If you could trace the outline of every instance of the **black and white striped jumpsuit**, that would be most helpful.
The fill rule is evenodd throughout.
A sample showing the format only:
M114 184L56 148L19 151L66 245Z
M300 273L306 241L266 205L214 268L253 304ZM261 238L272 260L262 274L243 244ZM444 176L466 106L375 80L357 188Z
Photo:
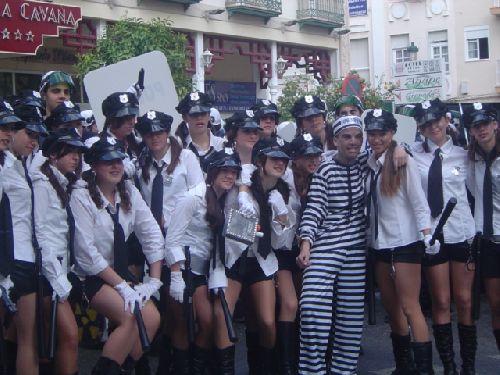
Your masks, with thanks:
M326 374L328 365L332 374L355 374L360 348L364 314L366 226L365 215L364 177L367 172L367 154L363 153L350 165L343 165L334 159L323 162L313 177L309 192L308 202L304 212L298 234L300 238L309 240L311 244L310 265L304 271L302 293L300 303L300 345L299 374Z

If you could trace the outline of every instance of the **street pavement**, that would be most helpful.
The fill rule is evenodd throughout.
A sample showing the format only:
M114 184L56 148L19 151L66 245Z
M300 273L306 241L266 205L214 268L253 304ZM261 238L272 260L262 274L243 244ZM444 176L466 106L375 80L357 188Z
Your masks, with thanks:
M365 325L362 348L363 352L358 363L358 375L389 375L393 369L393 360L392 349L389 335L390 331L388 324L384 323L385 315L380 301L377 295L377 324L373 326ZM476 370L476 375L500 375L500 356L492 333L489 308L484 299L481 304L481 317L478 323L478 348ZM236 356L236 375L246 375L248 371L246 366L244 328L242 324L236 324L239 338ZM89 374L99 355L99 351L80 349L80 374L85 375ZM456 314L452 312L455 348L456 365L460 365L458 337L456 326ZM436 374L442 374L442 366L435 348L433 356ZM151 357L152 375L156 372L157 358Z

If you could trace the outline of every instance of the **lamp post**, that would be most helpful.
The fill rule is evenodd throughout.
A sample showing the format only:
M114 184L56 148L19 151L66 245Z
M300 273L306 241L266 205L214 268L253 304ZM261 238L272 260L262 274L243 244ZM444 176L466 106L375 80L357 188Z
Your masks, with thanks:
M281 79L285 71L288 60L283 59L283 58L281 55L276 61L276 65L277 75L279 79Z
M417 46L413 43L415 42L411 42L410 46L407 47L407 52L408 50L409 56L411 61L416 61L417 59L417 55L419 50Z

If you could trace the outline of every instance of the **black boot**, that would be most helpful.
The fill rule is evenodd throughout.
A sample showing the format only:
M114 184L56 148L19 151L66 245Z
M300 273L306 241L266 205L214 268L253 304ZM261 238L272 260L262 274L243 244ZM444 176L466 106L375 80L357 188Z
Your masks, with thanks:
M173 347L173 374L178 375L190 375L190 371L189 350L181 350Z
M128 356L127 357L121 367L120 375L131 375L134 369L137 362L132 357Z
M217 375L235 375L235 346L233 345L223 349L216 349L217 371Z
M40 362L39 365L39 375L50 375L54 374L54 366L52 361L50 362Z
M116 362L106 357L100 357L97 362L92 371L91 375L119 375L121 370L121 366Z
M260 375L260 370L259 347L259 337L258 332L250 331L246 330L246 338L247 356L247 360L249 372L249 375Z
M433 325L433 330L436 348L439 354L441 360L443 364L443 374L446 375L458 375L458 374L454 360L453 342L452 327L451 323L443 324Z
M274 355L274 349L271 349L260 346L259 349L259 357L261 365L260 372L261 375L273 375L274 373L274 363L273 359Z
M296 350L297 342L297 327L295 322L278 321L277 324L277 333L278 347L280 359L279 374L282 375L293 375L297 374L297 370L296 366L297 362L297 354Z
M170 337L163 335L160 344L158 366L157 370L156 375L169 375L171 370L172 360L172 350Z
M390 336L392 343L394 358L395 358L396 368L390 375L412 375L416 374L416 370L415 365L411 352L411 339L409 334L404 336L398 335L392 332Z
M17 350L17 343L12 341L6 340L4 342L5 364L5 373L8 375L15 375L16 373Z
M500 353L500 329L497 329L493 331L496 341L497 345L497 347Z
M458 329L460 345L460 352L462 360L462 365L460 373L462 375L475 375L475 359L477 348L477 333L475 325L465 325L458 323Z
M432 342L428 342L414 342L410 345L412 345L417 372L418 375L434 375L434 371L432 365Z
M197 346L193 345L192 351L191 364L191 375L201 375L205 374L207 367L208 369L210 359L211 349L204 349Z
M135 367L135 375L151 375L151 370L149 362L149 358L147 354L143 354L141 358L136 362Z

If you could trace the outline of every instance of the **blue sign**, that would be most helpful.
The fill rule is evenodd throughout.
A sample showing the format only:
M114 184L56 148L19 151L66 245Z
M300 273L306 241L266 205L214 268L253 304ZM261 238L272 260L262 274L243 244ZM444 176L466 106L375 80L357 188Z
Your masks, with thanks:
M363 16L367 15L367 0L348 0L349 14L350 17L357 16Z
M205 93L208 94L213 102L213 106L222 112L233 112L239 110L246 110L255 104L256 100L256 82L236 82L214 81L209 81L205 80Z

